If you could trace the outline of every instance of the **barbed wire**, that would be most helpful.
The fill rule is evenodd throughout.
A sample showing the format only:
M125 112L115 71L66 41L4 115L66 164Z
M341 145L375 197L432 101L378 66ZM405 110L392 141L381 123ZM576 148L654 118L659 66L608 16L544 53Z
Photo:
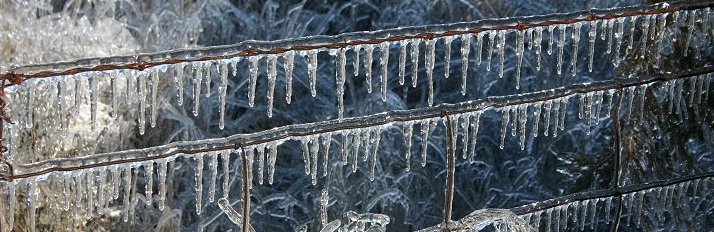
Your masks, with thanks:
M9 72L0 74L0 80L9 80L3 87L18 85L26 80L34 78L43 78L81 73L86 72L125 69L143 70L154 66L187 62L216 60L259 55L276 54L292 51L303 51L319 49L337 49L351 46L367 44L376 44L387 41L399 41L417 38L429 39L492 30L506 30L510 29L523 30L528 28L581 22L632 16L656 14L691 9L699 9L714 6L714 1L677 1L675 2L604 9L592 9L577 12L495 19L487 19L470 22L397 28L384 30L348 33L331 36L312 36L272 41L246 41L232 45L215 46L202 48L173 50L127 56L119 56L81 59L73 61L34 65L11 68Z
M714 67L710 66L680 74L673 73L654 75L643 78L616 79L612 80L579 84L553 89L517 95L490 97L483 99L409 110L396 110L358 117L284 126L249 134L238 134L227 137L194 141L177 142L148 148L105 153L73 158L66 158L52 159L26 164L21 164L13 166L14 173L0 174L0 179L12 181L34 177L60 171L72 171L126 163L130 163L154 160L185 154L193 154L206 152L237 149L241 147L267 143L291 138L315 135L345 130L378 126L395 123L420 120L491 109L550 100L572 95L613 89L620 90L627 87L643 85L652 83L686 78L714 72Z

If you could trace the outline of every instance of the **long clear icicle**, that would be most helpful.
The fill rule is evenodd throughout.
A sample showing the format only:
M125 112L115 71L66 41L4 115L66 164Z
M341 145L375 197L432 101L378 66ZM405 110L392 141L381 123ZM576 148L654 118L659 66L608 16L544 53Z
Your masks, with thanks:
M469 137L470 137L469 151L470 153L469 160L470 164L475 162L476 154L476 147L478 135L480 119L481 112L476 112L471 121L470 126L471 126L470 133L471 133Z
M259 66L260 56L252 56L250 57L249 58L249 67L250 77L249 82L248 99L248 103L250 107L253 107L254 105L255 94L257 82L258 72Z
M452 42L455 37L451 36L448 36L444 38L444 79L448 79L450 75L451 51L451 46Z
M373 57L374 45L368 44L369 45L364 45L364 53L365 51L364 57L365 77L366 75L365 84L367 85L367 89L368 93L372 93L372 71Z
M619 67L620 57L620 52L622 44L622 40L624 35L624 18L618 18L617 21L618 26L616 31L614 35L615 39L615 52L613 58L613 62L615 67Z
M199 154L195 156L196 161L195 182L195 189L196 193L195 194L196 212L199 216L200 215L202 211L202 192L203 190L202 177L204 165L203 164L203 154Z
M287 104L290 104L292 99L292 82L293 74L294 60L294 56L295 52L293 51L288 51L283 54L284 66L285 71L286 93L286 100Z
M210 203L214 202L216 189L216 185L218 173L218 152L212 152L210 153L209 154L209 170L211 175L209 181L210 179L209 186L209 191L208 198Z
M411 45L411 52L412 72L412 87L416 87L417 86L418 74L418 67L419 47L422 41L421 39L412 39L410 43Z
M574 78L575 77L577 70L577 66L578 50L580 38L580 33L581 23L578 22L573 25L573 32L572 36L573 42L573 49L571 61L571 65L572 69L571 74Z
M277 158L277 154L278 144L276 143L270 143L268 149L269 147L268 160L268 183L272 185L273 184L275 169L275 163Z
M229 197L230 187L230 178L229 174L230 170L229 164L230 166L230 151L224 150L225 151L221 151L221 156L223 175L222 181L223 181L222 185L223 189L223 198L227 198Z
M557 69L557 74L560 75L562 74L562 69L563 57L565 40L566 28L567 30L566 25L560 24L562 25L558 25L559 33L559 38L557 44L558 49L557 60L557 64L556 71Z
M227 62L219 62L219 73L220 77L219 94L219 129L222 130L225 128L225 109L227 93L226 94L227 88L227 79L228 73Z
M168 171L167 161L165 159L161 159L158 163L157 173L159 186L158 201L157 205L158 203L159 210L163 210L165 206L165 198L167 189L166 188L166 175Z
M540 71L541 67L541 60L542 40L542 35L543 27L536 27L535 35L535 39L534 43L536 51L536 70L539 71Z
M524 52L524 31L520 30L517 31L516 53L517 60L515 61L517 62L515 70L516 74L516 89L520 89L520 80L521 72L522 60Z
M139 132L142 136L145 132L145 120L146 114L145 116L146 104L146 79L143 75L137 78L138 85L139 111Z
M90 94L90 99L91 121L91 131L95 131L97 126L97 102L98 94L97 90L98 82L100 77L94 76L93 76L89 78ZM28 129L32 127L32 116L31 116L26 119L30 122ZM28 115L32 115L32 111L33 110L29 109ZM28 99L33 99L33 97L29 96L28 95ZM35 107L31 105L30 105L30 107Z
M381 99L386 102L387 98L388 82L388 71L389 65L388 67L389 55L389 42L383 42L381 43L380 44L380 58L381 74L380 78L381 82Z
M344 90L345 78L346 72L345 74L346 56L346 49L340 49L338 53L336 67L337 65L336 82L336 86L338 101L338 118L341 119L344 117Z
M267 105L268 105L267 114L269 118L272 118L273 112L273 105L275 88L276 82L277 70L277 56L268 56L268 61L267 74L268 82Z
M434 94L433 91L433 72L435 61L435 40L428 40L427 39L426 44L427 49L425 55L425 66L427 75L428 85L428 106L432 107L433 103Z
M593 67L594 49L597 33L597 26L598 20L594 20L590 22L589 29L588 38L589 42L588 57L588 71L591 72L593 71Z
M203 62L194 62L193 64L194 78L194 83L193 102L194 100L193 114L194 116L198 116L200 103L200 99L201 85L203 77Z
M501 127L501 137L500 141L499 148L502 149L504 148L505 138L507 132L507 128L510 117L509 117L511 109L510 105L501 109L502 114Z
M426 162L428 147L428 140L430 129L430 124L429 120L423 120L421 123L421 129L422 141L421 139L422 145L422 156L421 165L423 168L426 164Z
M461 37L461 71L462 83L461 94L465 96L466 90L466 84L469 61L470 45L471 35L469 34L462 34ZM449 55L451 54L447 54L447 56Z
M477 34L477 43L478 45L476 49L476 61L478 65L481 65L482 59L481 55L482 57L483 42L484 32L481 32Z
M406 171L409 171L411 166L410 158L411 156L412 139L413 129L413 125L411 122L407 122L403 124L405 147L405 155L406 167Z
M504 72L505 52L505 43L507 34L507 30L501 30L498 32L499 38L499 42L497 46L497 47L499 54L499 78L503 78Z
M486 68L487 72L490 72L491 68L492 58L493 48L495 41L496 31L490 30L489 32L488 30L489 41L488 45L486 49L488 50L487 55L487 61Z
M179 63L175 65L175 80L177 91L177 103L180 107L181 106L183 105L184 85L184 71L185 63Z
M309 80L310 90L311 96L314 97L316 96L316 89L318 57L318 50L310 50L307 52Z
M159 79L158 75L162 70L158 68L157 68L151 72L151 103L150 101L151 111L150 122L151 128L155 128L158 118L158 101L157 103L158 91Z
M406 62L407 46L409 42L408 40L403 40L399 42L400 46L399 61L399 71L398 69L399 83L400 85L404 85L405 81Z

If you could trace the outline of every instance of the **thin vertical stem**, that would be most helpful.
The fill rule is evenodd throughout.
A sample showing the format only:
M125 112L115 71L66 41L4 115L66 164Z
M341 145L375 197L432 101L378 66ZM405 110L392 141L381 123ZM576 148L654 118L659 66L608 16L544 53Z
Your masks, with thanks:
M622 87L617 89L616 96L616 100L613 109L612 115L614 135L615 162L614 177L615 192L617 199L616 213L614 217L615 221L612 225L611 231L618 231L619 227L622 210L622 195L620 189L621 171L622 163L621 146L621 142L622 134L621 136L620 115L620 111L622 100Z
M445 115L447 122L448 144L448 170L446 188L445 206L444 223L445 227L445 231L449 231L449 223L451 220L452 209L454 189L455 167L455 156L456 158L455 149L455 143L454 134L453 123L451 119L448 115Z
M246 158L247 153L245 151L243 146L241 144L241 156L243 167L242 166L243 172L243 221L242 226L243 232L249 232L250 224L249 225L250 215L250 200L249 179L249 175L248 170L249 172L247 157Z

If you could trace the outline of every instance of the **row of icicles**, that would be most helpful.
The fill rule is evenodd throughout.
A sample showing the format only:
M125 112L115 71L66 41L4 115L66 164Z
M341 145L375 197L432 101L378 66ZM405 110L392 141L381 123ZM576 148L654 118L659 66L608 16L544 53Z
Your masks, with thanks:
M620 199L622 203L622 227L630 227L634 222L635 228L641 228L643 219L646 220L664 222L666 213L670 214L669 218L676 214L691 215L692 211L706 212L708 209L699 208L700 203L709 202L710 189L714 183L714 178L706 177L665 186L645 189L624 194ZM609 224L616 208L612 205L617 204L618 198L611 196L598 198L575 201L519 216L539 231L543 227L547 232L556 231L581 231L588 227L592 230L601 230L597 226L603 222ZM689 214L681 212L686 210ZM599 216L604 214L604 218Z
M208 201L214 203L217 187L219 156L223 173L222 186L224 199L229 197L229 164L232 154L245 155L248 163L247 189L251 189L254 180L263 185L266 178L269 185L273 183L278 147L288 140L299 141L302 148L305 174L310 175L312 185L316 185L319 175L327 177L332 144L341 142L339 151L342 165L351 165L352 172L357 172L360 162L366 162L370 180L374 180L382 132L398 126L403 131L406 166L406 170L410 169L412 149L412 141L421 138L421 167L425 166L430 134L439 123L446 124L447 120L443 118L428 118L414 121L398 122L362 128L355 128L286 139L248 146L234 151L224 151L204 152L192 155L180 155L194 158L196 162L196 213L201 214L203 203L203 182L204 158L208 159L208 168L210 175L208 186ZM122 182L124 185L123 205L130 205L132 192L136 190L136 175L143 166L146 181L145 196L147 204L157 203L158 209L163 209L165 204L167 167L176 156L134 163L106 166L77 171L56 173L46 176L22 180L27 183L29 196L28 206L30 218L30 228L34 228L37 190L37 185L45 178L59 177L64 188L63 209L68 211L70 207L82 207L87 217L104 212L111 202L120 198ZM579 97L578 118L583 119L587 134L604 118L609 118L616 90L601 90L582 94L571 95L539 102L526 103L491 109L501 112L501 149L510 124L512 137L518 136L520 149L524 149L527 128L531 128L531 136L534 140L542 129L543 135L556 137L559 130L563 130L569 101L574 95ZM658 94L669 107L669 113L682 112L682 108L695 107L708 99L712 74L705 74L681 79L666 81L662 83ZM452 149L456 152L456 144L461 143L463 159L475 162L477 141L481 116L485 110L450 115L456 135ZM634 107L633 100L644 96L649 84L627 87L622 92L628 108L620 113L627 114L628 123ZM16 182L8 182L9 203L8 212L14 212ZM325 188L321 201L321 212L325 212L329 198ZM124 221L133 215L133 207L124 207ZM158 191L154 197L154 171L158 179ZM414 127L420 125L421 136L414 136ZM7 221L12 227L13 217L11 213ZM644 101L639 102L641 110ZM530 117L531 127L527 126Z
M710 8L640 16L633 16L530 28L522 30L489 30L477 33L448 36L431 39L416 38L399 41L388 41L377 44L354 45L344 48L301 51L289 51L281 54L259 55L211 61L199 61L157 66L142 71L132 70L118 70L80 73L72 76L63 76L41 81L27 81L12 93L11 108L27 128L31 128L34 121L57 121L62 135L66 134L68 117L64 112L53 115L60 118L53 120L32 117L38 111L33 106L35 91L49 91L44 85L57 85L49 90L56 94L55 99L58 112L68 111L70 115L77 116L85 94L83 90L88 83L92 130L97 129L97 101L102 95L97 86L108 77L110 81L111 116L116 117L119 97L124 94L128 103L138 103L138 125L140 134L144 134L146 127L147 107L149 111L148 122L152 128L156 126L159 108L157 99L161 78L172 78L177 90L177 105L184 105L184 82L188 80L193 87L193 116L199 115L202 91L208 98L212 93L212 81L217 75L219 80L217 89L219 96L219 129L225 128L226 91L228 87L229 68L233 76L237 76L240 61L247 60L249 68L248 105L253 108L261 61L266 59L267 93L267 116L272 117L278 62L281 57L285 78L285 102L291 104L293 69L296 55L306 57L310 92L313 97L317 94L318 53L325 50L336 59L336 91L338 99L338 118L345 118L343 96L345 92L347 53L353 54L353 71L355 76L359 75L362 65L366 78L367 91L372 93L373 55L375 48L379 49L381 96L384 102L387 98L390 51L393 46L398 47L398 76L400 85L405 85L407 56L410 54L412 87L416 87L418 82L418 67L421 43L426 44L425 65L428 82L428 106L434 105L433 78L436 45L439 40L445 51L444 63L451 64L452 41L460 39L461 65L461 95L466 94L469 61L474 58L479 66L485 60L485 70L490 72L494 47L498 54L499 65L498 78L504 77L505 48L508 34L515 32L517 65L515 69L516 89L520 88L521 62L527 48L535 53L537 71L541 69L541 49L546 34L547 55L557 51L556 73L562 74L564 49L567 37L572 38L571 75L576 76L581 26L588 25L588 70L592 72L595 43L599 34L600 40L607 41L607 54L612 53L612 64L617 67L621 59L620 52L625 35L625 25L628 24L629 38L625 51L635 54L635 30L640 27L640 57L652 52L649 47L656 48L655 56L660 57L663 42L672 40L665 38L668 26L673 34L681 26L687 26L685 51L688 47L694 30L699 29L706 35L711 32ZM449 78L451 65L444 65L444 78ZM74 107L67 103L67 97L73 101ZM475 57L470 56L475 45Z

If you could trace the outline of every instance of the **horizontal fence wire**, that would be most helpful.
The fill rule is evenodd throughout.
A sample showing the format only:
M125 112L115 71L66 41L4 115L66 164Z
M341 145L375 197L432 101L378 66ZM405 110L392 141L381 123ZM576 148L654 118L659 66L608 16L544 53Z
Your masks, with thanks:
M510 29L521 30L534 27L538 27L624 17L657 14L692 9L699 9L714 6L714 1L677 1L668 3L632 6L606 9L594 9L568 13L558 13L545 15L481 20L448 24L408 27L373 31L346 33L333 36L312 36L272 41L245 41L237 44L191 49L182 49L126 56L120 56L82 59L73 61L34 65L10 68L7 73L0 73L0 80L6 81L1 85L5 87L19 84L28 79L70 75L85 72L125 69L143 70L147 68L159 65L198 61L206 61L260 55L284 53L290 51L303 51L319 49L335 49L364 44L376 44L387 41L398 41L419 38L427 39L493 30L506 30Z
M150 148L104 153L72 158L64 158L52 159L26 164L20 164L12 167L12 173L0 175L0 179L15 181L44 175L54 172L88 169L119 164L139 162L179 156L183 154L193 154L205 152L237 149L248 146L278 141L296 137L310 136L344 130L385 125L392 123L404 122L443 117L450 115L501 108L516 105L540 102L572 95L607 90L615 90L657 82L681 79L714 72L714 67L710 66L680 74L674 73L654 75L648 77L620 79L579 84L553 89L516 95L490 97L483 99L452 104L442 104L437 106L408 110L398 110L379 113L366 116L284 126L249 134L238 134L222 138L193 141L176 142Z

